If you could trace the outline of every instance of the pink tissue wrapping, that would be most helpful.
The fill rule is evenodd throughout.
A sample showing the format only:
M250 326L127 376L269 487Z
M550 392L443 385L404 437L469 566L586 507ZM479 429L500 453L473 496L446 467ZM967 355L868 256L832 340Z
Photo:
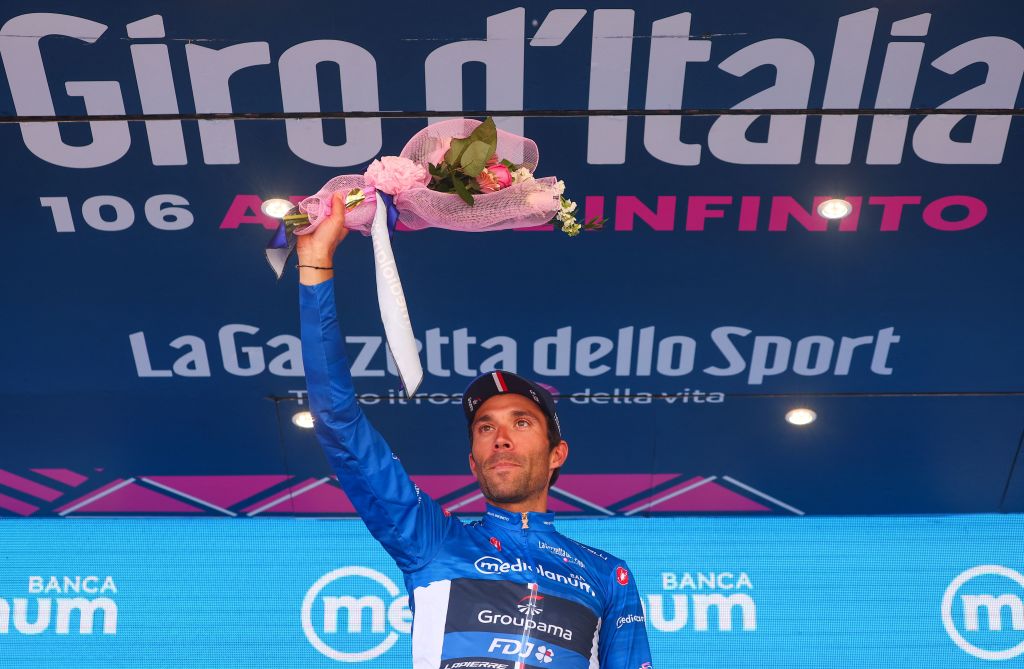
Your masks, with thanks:
M385 166L393 156L385 156L380 159L374 174L337 176L330 180L315 194L299 203L299 209L309 216L310 224L295 234L310 234L331 212L331 199L334 192L346 194L356 188L363 189L366 196L364 201L346 213L345 226L369 236L377 201L372 187L377 184L385 193L388 187L410 186L395 195L394 202L400 213L400 222L412 229L438 227L457 231L478 232L536 226L549 222L558 211L560 201L554 176L511 185L498 191L474 196L474 205L465 204L457 195L435 191L417 183L413 172L406 170L398 180L385 179L386 183L375 181L380 168ZM413 161L426 173L426 162L436 162L454 137L467 137L480 122L468 119L452 119L429 125L414 135L402 150L401 157ZM535 143L529 139L499 129L497 155L534 172L539 162L539 153Z

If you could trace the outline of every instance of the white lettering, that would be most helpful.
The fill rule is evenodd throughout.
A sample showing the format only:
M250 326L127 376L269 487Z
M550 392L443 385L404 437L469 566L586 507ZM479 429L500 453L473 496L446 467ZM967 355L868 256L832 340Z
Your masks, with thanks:
M39 43L45 37L57 35L93 44L107 29L106 25L74 16L50 13L29 13L9 19L0 30L0 59L3 63L16 113L25 116L52 116L56 114L48 83ZM88 122L93 141L85 145L68 145L61 137L59 124L53 123L22 123L20 127L26 147L39 158L55 165L72 168L95 168L115 162L126 154L130 146L130 135L127 121ZM81 96L87 115L125 115L125 108L119 85L116 81L79 81L65 83L64 88L69 96Z
M374 57L361 46L338 40L314 40L293 45L280 56L279 66L282 98L285 112L321 112L317 66L321 63L337 64L343 111L379 111L377 67ZM382 144L381 122L379 118L344 119L346 141L340 145L330 145L325 140L323 119L287 119L285 123L288 145L295 155L313 164L332 167L342 167L359 164L371 159L379 152Z

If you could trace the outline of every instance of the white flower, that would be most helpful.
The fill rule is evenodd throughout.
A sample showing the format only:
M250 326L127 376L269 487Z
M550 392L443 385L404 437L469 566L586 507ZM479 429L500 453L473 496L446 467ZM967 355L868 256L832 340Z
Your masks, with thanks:
M528 168L521 167L516 170L511 172L512 183L522 183L534 180L534 177Z
M571 200L562 197L561 202L561 210L567 213L571 213L575 211L577 207L577 203Z
M555 185L556 192L561 196L565 190L565 186L564 181L558 180Z

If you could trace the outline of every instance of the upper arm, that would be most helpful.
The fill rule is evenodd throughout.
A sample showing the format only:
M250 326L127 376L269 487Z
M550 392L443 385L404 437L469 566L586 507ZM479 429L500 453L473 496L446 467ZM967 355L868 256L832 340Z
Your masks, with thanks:
M608 588L609 596L602 620L599 644L599 666L617 669L651 669L651 656L646 630L644 611L634 577L624 563L620 563L611 573ZM618 569L625 570L626 582L616 576Z
M434 501L415 486L383 438L371 424L358 405L334 305L333 280L314 286L303 286L300 294L303 360L316 435L344 490L372 534L404 570L414 569L433 557L439 547L450 521Z

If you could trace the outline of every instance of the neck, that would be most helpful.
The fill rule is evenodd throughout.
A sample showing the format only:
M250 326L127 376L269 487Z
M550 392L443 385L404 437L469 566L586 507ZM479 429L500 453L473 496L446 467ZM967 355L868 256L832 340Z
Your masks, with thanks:
M513 513L534 512L543 513L547 512L547 502L548 498L547 489L541 492L524 500L513 502L499 502L488 498L488 502L494 506L509 512Z

